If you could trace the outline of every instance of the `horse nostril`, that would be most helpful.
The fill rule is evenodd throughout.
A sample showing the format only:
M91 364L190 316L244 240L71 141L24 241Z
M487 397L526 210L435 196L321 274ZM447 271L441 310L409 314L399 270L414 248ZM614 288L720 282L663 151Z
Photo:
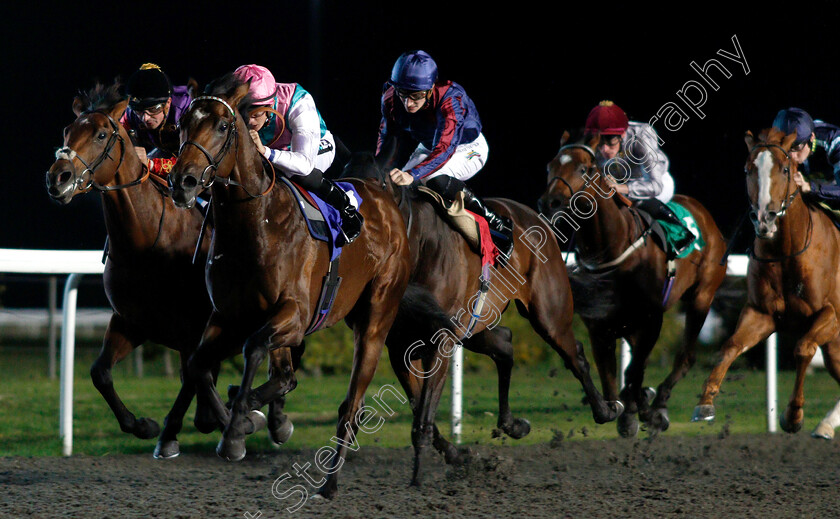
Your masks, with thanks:
M71 171L63 171L58 175L57 180L57 185L61 185L65 184L71 180L73 175Z
M196 188L198 183L194 177L186 175L181 179L181 185L183 189L187 190L191 190Z

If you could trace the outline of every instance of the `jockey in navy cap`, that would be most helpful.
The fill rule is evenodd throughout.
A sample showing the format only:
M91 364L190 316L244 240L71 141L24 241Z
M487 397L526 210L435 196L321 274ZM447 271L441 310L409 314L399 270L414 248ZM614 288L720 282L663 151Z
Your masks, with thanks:
M465 208L486 219L496 244L506 257L512 250L512 224L509 218L498 215L469 190L464 182L472 177L484 166L489 150L477 110L461 85L451 81L439 79L437 65L429 54L421 50L403 53L394 64L389 81L384 84L381 102L382 117L377 147L377 156L389 139L402 133L408 134L418 145L404 166L390 170L391 181L399 185L408 185L420 181L451 203L461 191L464 195Z
M792 107L779 111L771 125L787 134L796 133L797 136L789 152L791 159L801 166L792 178L803 192L815 198L840 202L840 150L840 127L818 120L814 121L806 111ZM806 180L820 175L835 180L832 184Z

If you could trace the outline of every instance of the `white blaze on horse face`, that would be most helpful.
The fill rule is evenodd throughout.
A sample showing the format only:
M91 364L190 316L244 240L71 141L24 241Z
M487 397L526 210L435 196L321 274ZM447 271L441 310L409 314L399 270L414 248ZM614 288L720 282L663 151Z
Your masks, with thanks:
M561 166L562 166L572 161L572 157L567 154L565 154L560 157L559 162Z
M773 163L772 153L768 150L761 151L753 162L758 170L758 185L759 189L758 198L758 210L761 212L766 211L771 201L771 174Z
M76 155L76 152L68 147L64 147L57 150L55 155L57 160L64 160L73 161Z

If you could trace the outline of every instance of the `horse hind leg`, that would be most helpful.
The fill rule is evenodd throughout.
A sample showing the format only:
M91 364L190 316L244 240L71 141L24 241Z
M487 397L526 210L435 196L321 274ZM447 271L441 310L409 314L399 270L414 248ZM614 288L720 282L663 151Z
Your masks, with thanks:
M647 360L658 339L662 324L662 313L656 313L648 319L644 326L626 338L632 349L632 359L625 372L625 386L620 393L621 399L625 405L625 409L617 422L617 429L621 437L628 438L636 436L639 426L637 414L647 413L649 392L643 385L645 368Z
M160 435L153 455L155 459L169 459L177 457L180 453L179 443L176 435L181 431L185 414L195 395L195 385L188 373L187 366L190 352L180 351L182 386L170 411L164 421L164 427Z
M840 399L832 410L828 412L811 434L812 437L821 439L830 440L834 438L836 428L840 427ZM840 382L840 336L831 341L827 344L822 346L826 369L836 381Z
M489 356L496 365L498 377L499 413L497 427L513 439L521 439L530 433L530 424L527 419L513 417L509 404L509 393L512 369L514 363L512 339L512 333L510 329L502 326L498 326L492 329L486 329L464 342L464 347L471 351Z
M111 318L106 330L102 348L99 355L92 365L90 371L91 378L94 385L106 401L114 414L123 432L130 433L141 439L150 439L156 437L160 432L160 427L154 420L147 418L138 418L130 411L126 407L114 389L112 374L112 369L114 365L122 360L138 346L143 342L143 338L130 331L130 325L115 312Z

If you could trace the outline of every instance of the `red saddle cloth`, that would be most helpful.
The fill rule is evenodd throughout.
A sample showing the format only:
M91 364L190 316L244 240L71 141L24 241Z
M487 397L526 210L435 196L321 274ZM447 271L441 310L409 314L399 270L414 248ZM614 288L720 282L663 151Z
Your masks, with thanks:
M486 219L466 209L464 209L475 221L478 228L480 240L480 253L482 261L482 266L494 264L500 252L493 241L489 226Z

